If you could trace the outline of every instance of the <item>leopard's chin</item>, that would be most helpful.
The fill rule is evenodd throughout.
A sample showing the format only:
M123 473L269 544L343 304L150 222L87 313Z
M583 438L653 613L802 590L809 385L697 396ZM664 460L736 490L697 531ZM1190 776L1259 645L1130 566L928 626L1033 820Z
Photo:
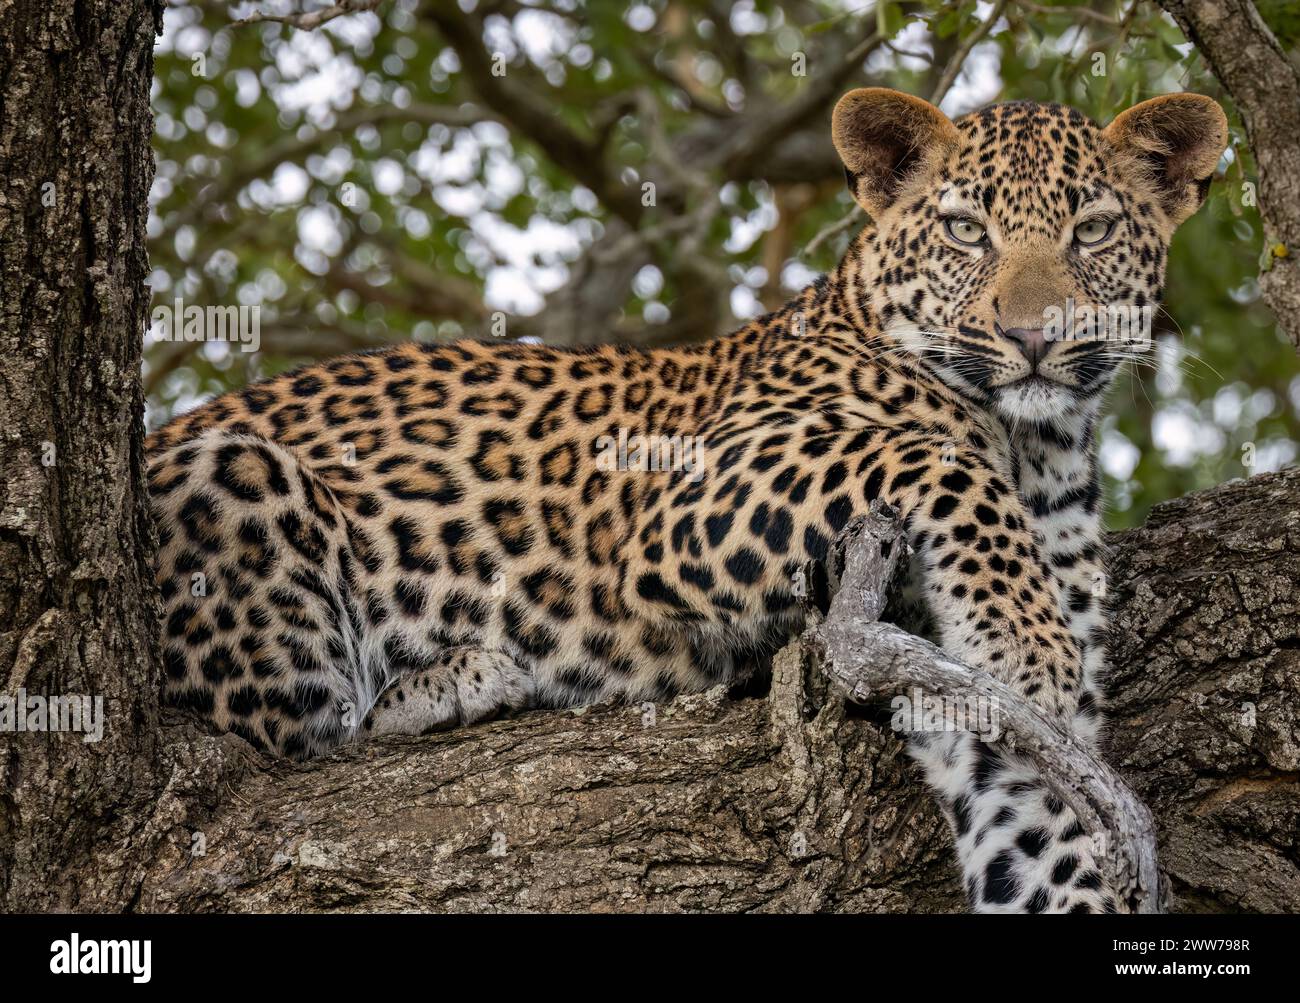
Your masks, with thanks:
M996 391L994 404L998 415L1012 424L1038 424L1055 422L1068 418L1076 408L1076 397L1069 387L1035 374L1002 387Z

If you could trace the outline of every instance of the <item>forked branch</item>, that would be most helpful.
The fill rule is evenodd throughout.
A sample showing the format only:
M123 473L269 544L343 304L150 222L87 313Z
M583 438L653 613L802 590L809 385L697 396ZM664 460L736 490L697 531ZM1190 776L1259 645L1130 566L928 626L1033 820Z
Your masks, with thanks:
M807 631L804 638L813 648L826 675L855 703L869 703L901 690L967 702L982 701L999 711L1002 746L1035 762L1045 783L1071 808L1086 831L1107 834L1098 854L1106 882L1131 911L1145 913L1163 912L1153 816L1118 774L1012 689L986 673L961 664L933 644L879 619L907 544L896 512L877 502L868 518L854 521L840 534L829 562L833 593L825 618Z

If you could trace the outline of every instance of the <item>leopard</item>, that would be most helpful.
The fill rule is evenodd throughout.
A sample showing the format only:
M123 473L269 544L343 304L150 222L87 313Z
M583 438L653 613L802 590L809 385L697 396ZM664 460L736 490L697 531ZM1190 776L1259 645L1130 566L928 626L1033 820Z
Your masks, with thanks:
M1202 205L1228 140L1226 115L1212 98L1184 92L1138 102L1103 127L1073 107L1024 100L992 104L954 119L920 97L869 86L846 93L831 112L831 138L864 221L837 264L776 310L709 341L654 349L603 343L567 347L500 339L403 343L307 365L212 398L147 437L148 485L157 533L164 698L273 756L302 760L381 735L423 735L516 713L617 701L657 701L732 683L807 622L798 584L804 567L819 567L845 526L885 503L902 518L914 582L945 653L1003 683L1091 749L1101 742L1108 624L1097 425L1114 376L1150 342L1058 320L1067 311L1148 310L1160 304L1173 231ZM915 730L902 737L950 825L963 886L973 912L1125 912L1131 905L1104 881L1100 847L1029 762L970 730Z

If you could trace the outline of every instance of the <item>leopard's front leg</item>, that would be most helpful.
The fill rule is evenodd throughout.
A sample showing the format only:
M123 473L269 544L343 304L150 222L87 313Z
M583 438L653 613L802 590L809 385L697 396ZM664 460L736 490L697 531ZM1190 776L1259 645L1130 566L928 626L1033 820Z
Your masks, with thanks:
M1015 490L989 465L977 459L902 469L898 477L910 482L910 491L898 493L908 515L909 536L922 570L923 585L946 651L1006 682L1069 728L1084 690L1083 646L1072 630L1060 583L1043 557L1031 519ZM1097 856L1102 848L1043 782L1032 762L1007 753L970 731L911 734L910 751L923 766L952 826L971 908L981 912L1098 912L1115 910L1114 898L1103 886ZM915 447L897 459L924 459Z
M1062 610L1082 655L1082 685L1072 724L1074 734L1089 747L1097 745L1103 722L1102 677L1107 667L1106 643L1108 634L1106 557L1100 505L1101 491L1094 438L1095 416L1089 416L1069 435L1057 429L1021 429L1012 445L1018 491L1025 503L1040 551L1056 582Z
M934 789L951 827L971 910L982 913L1092 913L1116 911L1116 897L1104 886L1100 864L1104 835L1084 831L1073 812L1046 786L1031 760L1008 753L971 731L911 733L908 752L923 766L928 784Z
M897 449L898 472L886 487L886 497L902 509L927 600L945 650L966 664L983 669L1038 705L1049 716L1067 723L1080 700L1082 667L1081 650L1067 623L1056 581L1042 557L1024 505L1012 485L982 458L952 457L944 450L904 441Z

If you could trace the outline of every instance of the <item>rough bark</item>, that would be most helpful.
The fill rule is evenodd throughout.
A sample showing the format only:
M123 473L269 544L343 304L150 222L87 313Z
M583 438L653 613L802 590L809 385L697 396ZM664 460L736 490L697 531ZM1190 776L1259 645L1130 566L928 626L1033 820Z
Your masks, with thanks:
M1180 908L1190 911L1300 911L1300 468L1254 478L1158 505L1143 528L1121 536L1112 578L1117 594L1110 759L1157 816L1161 862Z
M1275 249L1260 280L1262 294L1283 329L1300 352L1300 69L1288 58L1250 0L1159 0L1160 6L1176 20L1188 39L1196 46L1227 91L1242 118L1259 173L1259 205L1264 224L1266 246Z
M433 738L378 741L305 766L265 762L235 738L201 735L186 724L168 729L170 783L138 849L148 861L135 905L142 910L240 910L949 911L963 908L947 830L883 714L843 704L805 646L789 646L776 659L768 693L691 695L654 709L610 705L571 712L539 712ZM1119 535L1112 587L1116 610L1113 724L1108 758L1154 813L1174 910L1300 912L1300 469L1233 483L1158 507L1145 528Z
M0 734L0 907L47 909L92 901L105 909L129 903L132 884L121 867L97 866L101 852L114 859L113 842L127 837L156 768L158 672L150 648L156 617L149 558L153 545L142 495L143 471L139 366L147 306L145 232L147 197L153 175L150 102L153 37L161 22L161 4L139 0L55 0L43 4L0 0L0 358L0 680L6 693L102 696L107 730L98 744L67 734Z

